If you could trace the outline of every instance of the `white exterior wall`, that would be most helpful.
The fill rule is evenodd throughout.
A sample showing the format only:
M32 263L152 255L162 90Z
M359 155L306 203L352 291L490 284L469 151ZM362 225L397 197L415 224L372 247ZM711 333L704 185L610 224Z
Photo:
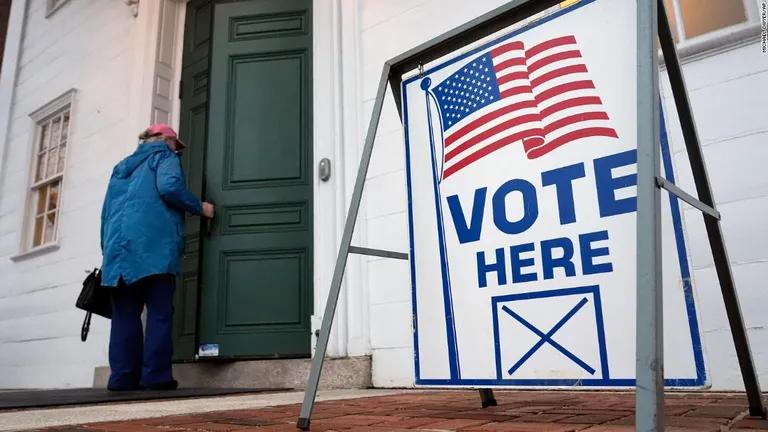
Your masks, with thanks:
M683 67L718 208L723 216L722 225L756 365L763 388L768 387L768 316L764 313L766 282L768 278L768 228L764 222L768 209L768 175L764 167L768 154L768 118L764 107L768 96L768 56L761 54L756 35L752 43L687 60ZM361 57L361 110L367 117L371 111L382 62L448 30L503 4L505 0L481 0L470 2L458 0L362 0L359 6ZM366 271L370 294L371 345L373 358L373 382L375 386L413 386L413 341L410 321L412 313L408 263L399 261L368 258ZM401 127L392 100L387 99L366 187L367 246L404 251L408 249L404 156ZM684 215L708 376L713 389L742 389L743 385L702 219L698 211L684 204ZM665 80L663 94L679 185L696 194L668 85Z
M760 53L760 44L756 41L747 45L685 63L683 69L717 209L723 214L721 223L754 360L762 388L768 387L768 315L765 311L768 270L768 227L765 222L768 211L768 173L765 168L768 157L768 118L765 107L768 96L768 56ZM683 202L683 213L704 347L708 376L714 389L742 389L743 385L727 318L702 217L698 211ZM695 192L689 164L667 79L661 88L663 97L678 183L685 190Z
M137 134L126 109L131 98L129 92L136 21L129 7L118 1L71 1L50 17L46 19L46 0L28 0L26 32L22 40L14 94L0 172L0 333L0 388L89 386L92 382L94 366L105 364L109 324L101 318L94 318L88 343L79 342L79 329L84 314L73 306L86 270L100 264L99 241L100 205L112 167L135 142L126 139ZM71 88L77 89L72 108L72 121L59 215L59 249L19 260L10 260L21 251L21 234L24 223L35 124L28 115Z

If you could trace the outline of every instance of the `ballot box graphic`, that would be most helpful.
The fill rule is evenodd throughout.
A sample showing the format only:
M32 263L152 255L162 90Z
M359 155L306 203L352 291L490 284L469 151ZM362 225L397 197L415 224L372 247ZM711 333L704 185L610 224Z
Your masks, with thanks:
M491 305L493 313L495 346L496 378L535 379L548 373L547 369L541 370L538 365L557 365L560 371L558 375L562 379L565 370L571 379L589 378L606 379L610 377L608 364L601 304L598 286L587 286L492 297ZM583 332L582 328L594 328L594 332ZM567 343L575 340L579 343Z
M402 80L402 109L405 138L414 340L415 384L422 386L633 386L635 370L636 226L637 191L635 2L584 0L537 20L486 39L459 52L451 53ZM679 202L665 194L662 210L666 385L693 387L706 385L706 373ZM662 119L662 176L674 183L674 170Z

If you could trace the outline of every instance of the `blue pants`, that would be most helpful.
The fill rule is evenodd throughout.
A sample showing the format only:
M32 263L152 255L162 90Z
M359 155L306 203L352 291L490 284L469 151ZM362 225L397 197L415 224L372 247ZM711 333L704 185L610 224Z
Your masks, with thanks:
M172 381L172 365L173 343L172 339L173 315L173 298L175 287L175 275L163 274L146 277L127 286L123 284L112 291L112 315L109 349L109 360L111 371L108 388L113 389L135 389L141 384L156 384ZM141 315L145 305L147 309L145 336L142 330Z

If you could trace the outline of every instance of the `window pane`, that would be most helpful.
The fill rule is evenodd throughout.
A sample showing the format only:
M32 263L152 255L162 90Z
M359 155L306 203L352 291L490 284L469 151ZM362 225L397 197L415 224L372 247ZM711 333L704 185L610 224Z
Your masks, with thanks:
M60 183L56 182L49 185L48 190L48 198L47 211L54 210L58 207L59 195Z
M53 241L55 232L56 212L47 213L44 219L45 220L44 243L48 243Z
M61 140L62 142L66 141L68 137L68 134L70 115L68 111L64 113L63 120L61 135Z
M47 164L46 174L46 178L50 177L56 174L56 170L58 165L58 148L54 148L50 150L49 149Z
M37 167L36 171L35 180L38 181L42 180L45 176L45 165L47 158L47 153L43 153L37 156Z
M60 115L54 119L52 123L52 138L50 144L51 148L58 146L60 141L61 135L61 125L62 123Z
M59 148L59 155L58 160L57 173L62 173L64 169L64 165L66 153L66 142L63 142Z
M43 234L43 222L44 216L40 216L35 218L34 232L33 239L32 247L38 246L42 244Z
M39 216L46 212L46 206L48 186L44 186L35 192L37 197L37 203L35 212L35 216Z
M664 4L669 23L672 32L673 38L675 42L679 42L679 38L675 13L672 0L664 0Z
M687 38L691 38L709 32L720 29L746 21L744 5L742 0L680 0L680 4L683 18L683 24Z
M39 151L40 152L44 151L48 146L48 145L50 138L50 127L48 122L41 127Z

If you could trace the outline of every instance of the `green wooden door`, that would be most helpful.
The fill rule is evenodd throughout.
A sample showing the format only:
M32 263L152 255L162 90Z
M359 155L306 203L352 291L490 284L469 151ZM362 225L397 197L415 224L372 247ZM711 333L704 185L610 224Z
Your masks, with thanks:
M208 105L208 127L204 175L205 197L216 204L216 217L210 227L203 229L198 337L198 344L217 344L219 357L285 357L308 356L310 352L310 319L312 299L312 270L311 67L311 0L253 0L214 4L211 40Z

